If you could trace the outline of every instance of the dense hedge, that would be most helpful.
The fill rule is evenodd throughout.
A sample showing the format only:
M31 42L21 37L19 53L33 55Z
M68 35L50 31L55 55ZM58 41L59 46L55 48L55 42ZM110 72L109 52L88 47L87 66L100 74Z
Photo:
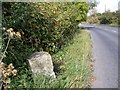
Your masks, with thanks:
M18 31L20 32L22 37L21 38L20 40L15 38L11 40L9 47L6 54L6 56L8 57L4 58L4 62L8 63L8 64L12 62L16 67L19 67L26 63L26 59L31 53L35 51L39 51L43 50L48 52L52 54L56 52L63 46L71 39L73 38L73 36L77 29L76 28L78 24L78 22L83 21L85 21L87 16L86 16L88 11L88 7L87 3L83 2L76 3L72 2L66 3L68 2L60 3L35 3L18 3L20 2L15 3L11 2L13 3L4 2L3 5L3 27L7 28L5 29L12 28L17 32ZM8 36L5 30L3 30L3 51L5 47L8 39Z

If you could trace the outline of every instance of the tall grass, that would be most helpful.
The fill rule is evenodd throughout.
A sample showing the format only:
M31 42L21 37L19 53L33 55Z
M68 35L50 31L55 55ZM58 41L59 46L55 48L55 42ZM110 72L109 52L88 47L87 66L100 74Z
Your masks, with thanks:
M50 79L43 77L39 75L34 78L34 87L37 88L86 88L90 87L89 79L92 71L92 68L90 64L91 64L91 51L92 45L90 37L90 34L84 30L80 30L80 32L76 34L74 38L66 47L62 49L57 53L53 55L53 58L60 57L61 57L61 61L65 62L64 63L61 67L60 65L60 70L64 69L64 71L63 72L58 74L56 79Z

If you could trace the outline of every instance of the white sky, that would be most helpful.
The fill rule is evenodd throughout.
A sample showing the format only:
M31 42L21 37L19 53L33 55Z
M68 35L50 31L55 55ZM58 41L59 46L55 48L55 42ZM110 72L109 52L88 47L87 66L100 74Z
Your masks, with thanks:
M106 5L106 10L114 11L118 10L118 3L120 0L97 0L99 3L96 8L97 10L97 12L102 13L105 11L105 7Z

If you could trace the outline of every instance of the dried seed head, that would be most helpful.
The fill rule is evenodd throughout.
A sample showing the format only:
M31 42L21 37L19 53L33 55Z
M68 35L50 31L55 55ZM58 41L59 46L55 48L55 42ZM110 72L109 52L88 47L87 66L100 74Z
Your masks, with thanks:
M4 70L4 63L2 61L0 64L0 72Z
M3 82L7 84L10 83L10 79L8 78L6 79L4 79Z
M9 72L4 73L7 75L7 78L10 74L10 72Z
M3 71L3 67L0 66L0 72Z
M8 34L9 33L13 31L13 28L8 28L10 29L7 29Z
M5 69L2 67L0 67L0 73Z
M4 67L4 63L2 61L0 64L0 67Z
M17 73L17 70L14 69L12 72L12 73L15 77Z
M14 69L14 67L12 63L8 65L9 70L10 69Z
M15 32L12 33L15 35Z
M12 70L8 68L6 71L8 73L12 72L10 71Z
M16 36L19 38L21 38L21 36L20 32L16 32Z
M5 72L3 72L3 77L7 78L6 77L9 75Z

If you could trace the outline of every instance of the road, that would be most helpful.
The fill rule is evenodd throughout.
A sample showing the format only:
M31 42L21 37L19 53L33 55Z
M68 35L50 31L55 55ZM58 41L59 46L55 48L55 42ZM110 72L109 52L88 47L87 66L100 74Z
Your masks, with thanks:
M96 79L93 84L92 88L118 88L118 28L106 26L96 26L93 28L89 28L88 31L90 32L93 44L93 56L94 60L95 60L93 64L94 66L94 70L93 74L96 78Z

